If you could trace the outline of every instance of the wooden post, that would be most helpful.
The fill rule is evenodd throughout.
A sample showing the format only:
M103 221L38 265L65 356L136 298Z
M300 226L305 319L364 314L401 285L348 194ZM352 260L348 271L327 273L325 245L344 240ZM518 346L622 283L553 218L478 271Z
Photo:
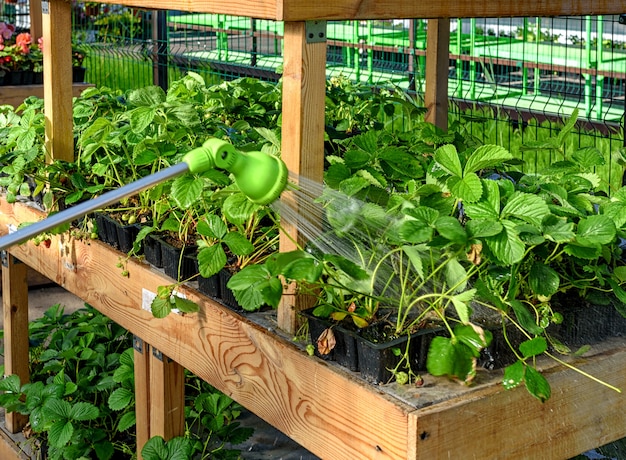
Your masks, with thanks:
M46 140L46 152L48 161L55 159L70 161L74 160L72 101L72 69L71 36L72 25L71 20L71 2L63 0L42 1L42 23L44 46L43 51L44 73L44 100Z
M141 338L134 336L133 340L134 354L135 395L136 430L137 454L138 460L142 460L141 451L143 447L150 437L150 383L149 366L151 353L149 344L145 343Z
M428 19L427 34L426 61L425 104L427 111L425 118L426 121L431 123L442 129L447 130L448 122L448 79L450 22L449 18Z
M324 21L294 22L287 21L284 25L283 103L282 118L282 157L290 172L290 181L298 183L305 178L315 183L321 183L323 175L323 154L326 74L326 30ZM293 286L287 287L277 314L278 326L289 333L296 333L298 326L298 311L305 307L305 299L295 295ZM285 219L281 223L285 231L280 238L280 250L284 252L295 249L303 240L298 228L298 223ZM294 214L301 212L295 192L285 192L282 199L284 205L293 208Z
M184 431L184 368L151 346L149 369L150 427L150 437L161 436L166 440L183 435Z
M31 36L35 41L39 38L43 36L42 21L42 9L41 0L29 0L30 16L30 32Z
M29 352L28 329L28 299L27 266L3 250L2 255L2 299L4 315L4 321L5 375L15 374L19 376L22 384L29 382ZM16 433L22 430L29 420L27 416L14 412L6 413L6 427L12 433Z

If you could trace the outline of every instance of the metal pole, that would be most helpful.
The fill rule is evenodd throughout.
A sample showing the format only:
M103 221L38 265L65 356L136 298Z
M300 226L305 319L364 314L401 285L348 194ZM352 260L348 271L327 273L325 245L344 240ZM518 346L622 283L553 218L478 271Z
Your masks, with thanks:
M189 164L182 162L130 183L106 193L98 197L78 204L48 217L43 220L21 228L14 232L0 238L0 250L5 250L12 246L23 242L40 234L84 216L92 212L118 202L124 198L138 193L162 182L182 174L189 170Z

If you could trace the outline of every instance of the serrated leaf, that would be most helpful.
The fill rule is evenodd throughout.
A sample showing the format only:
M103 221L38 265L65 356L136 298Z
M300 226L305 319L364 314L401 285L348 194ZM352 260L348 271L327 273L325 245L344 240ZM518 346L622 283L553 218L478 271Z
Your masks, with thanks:
M513 157L511 153L503 147L496 145L484 145L477 148L470 156L467 160L464 169L464 174L466 175L471 172L477 172L483 169L489 168L497 166L501 166L504 161L512 159Z
M547 342L544 336L538 336L531 339L524 341L519 345L519 349L523 356L526 358L539 355L547 351Z
M525 221L539 227L544 217L550 213L550 211L545 201L536 195L519 192L516 192L508 201L502 210L501 217L504 218L514 217Z
M250 254L255 250L254 246L245 236L238 232L232 231L223 236L223 241L234 255L243 256Z
M520 262L524 256L525 250L525 244L521 241L513 223L505 220L500 223L503 225L503 231L496 235L484 238L487 245L500 262L506 265L510 265Z
M65 446L71 438L74 432L74 427L70 421L61 420L53 423L50 427L48 431L48 439L51 445L57 448L61 448Z
M529 286L535 294L547 297L550 297L558 291L560 284L560 276L554 269L540 262L535 262L532 266L529 273Z
M181 313L194 313L199 311L199 305L194 301L177 296L174 296L174 308L178 309Z
M454 243L463 244L467 243L467 235L465 229L456 218L449 216L441 216L435 223L435 227L441 236L442 236Z
M109 460L114 456L115 450L113 445L110 441L106 440L94 444L94 450L96 454L98 460Z
M551 389L549 384L543 375L540 374L537 370L530 366L526 366L524 379L528 392L542 402L544 402L551 397Z
M108 406L111 410L116 411L122 410L126 408L130 404L134 397L134 393L129 390L125 388L118 388L109 395L108 401Z
M125 431L129 429L134 426L135 426L136 422L136 414L133 410L132 412L128 412L122 415L118 421L117 430L121 432L121 431Z
M538 335L544 332L543 328L536 324L536 320L535 319L524 305L523 303L517 300L510 301L510 306L511 306L519 323L525 330L534 335Z
M151 303L151 312L155 318L164 318L171 313L171 304L169 299L164 299L156 296Z
M133 132L138 133L143 133L153 122L156 115L156 108L152 107L138 107L127 113L130 119L130 125Z
M593 215L579 221L577 229L576 240L579 245L593 247L599 244L607 244L613 242L616 236L616 229L614 223L609 217L602 215Z
M227 226L222 219L218 216L214 214L209 214L200 219L197 225L197 229L198 233L209 238L220 239L224 237L228 230Z
M434 160L450 175L460 178L463 176L463 171L457 150L455 146L451 144L447 144L437 149L434 155Z
M461 178L454 176L449 178L446 182L446 184L452 195L466 202L471 203L477 202L481 197L483 192L481 180L475 173L469 173Z
M464 324L469 323L470 312L469 303L474 297L477 289L470 289L459 294L452 296L451 299L452 301L460 321Z
M463 266L460 263L456 257L451 257L446 263L444 270L445 279L447 284L450 289L454 288L454 292L459 292L464 290L467 284L468 278L467 272Z
M179 177L172 182L171 191L171 196L181 208L188 208L197 202L199 196L201 195L203 187L203 180L194 175L188 174Z
M505 366L503 381L503 385L505 389L512 389L520 385L524 381L525 366L523 362L518 360L514 363L506 367Z
M203 248L199 250L197 255L199 272L203 277L208 278L218 273L220 270L224 268L227 262L227 258L223 248L220 244L215 244L215 245Z

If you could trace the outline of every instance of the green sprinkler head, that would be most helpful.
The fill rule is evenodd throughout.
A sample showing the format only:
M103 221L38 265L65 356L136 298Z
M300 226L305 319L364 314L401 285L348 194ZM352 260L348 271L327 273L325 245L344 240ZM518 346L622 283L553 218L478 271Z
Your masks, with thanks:
M224 169L232 174L240 190L255 204L267 205L278 199L281 193L286 188L288 173L287 168L283 161L274 156L259 152L242 152L235 149L230 143L216 138L206 140L202 147L193 150L186 154L182 161L188 164L190 172L200 173L216 167Z

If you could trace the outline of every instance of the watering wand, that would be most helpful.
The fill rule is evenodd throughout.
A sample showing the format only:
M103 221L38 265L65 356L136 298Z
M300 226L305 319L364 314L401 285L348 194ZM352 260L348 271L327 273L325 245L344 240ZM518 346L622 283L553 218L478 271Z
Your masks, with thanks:
M259 152L242 152L237 150L229 143L215 138L208 140L200 147L186 153L181 162L104 194L96 198L83 202L52 215L43 220L21 228L0 238L0 250L4 250L54 228L72 221L96 210L103 208L167 180L187 172L200 173L210 170L216 167L230 172L239 188L252 202L263 205L269 204L277 199L286 186L288 173L286 165L277 157Z

